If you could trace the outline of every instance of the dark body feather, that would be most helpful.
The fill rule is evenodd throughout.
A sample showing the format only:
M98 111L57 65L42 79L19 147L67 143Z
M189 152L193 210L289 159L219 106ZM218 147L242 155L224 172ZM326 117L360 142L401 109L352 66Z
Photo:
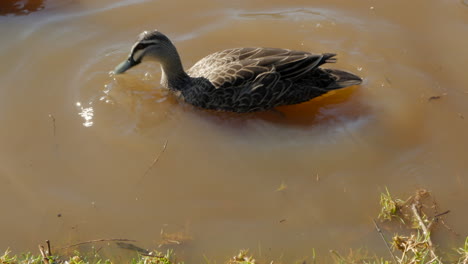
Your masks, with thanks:
M361 83L361 79L357 76L343 71L318 68L323 64L329 62L335 62L334 55L330 53L320 54L314 54L306 52L272 48L240 48L226 50L212 54L199 61L186 72L192 77L191 82L186 89L181 89L181 93L186 101L196 106L209 109L239 112L248 112L268 110L277 106L295 104L307 101L313 98L324 94L331 90Z

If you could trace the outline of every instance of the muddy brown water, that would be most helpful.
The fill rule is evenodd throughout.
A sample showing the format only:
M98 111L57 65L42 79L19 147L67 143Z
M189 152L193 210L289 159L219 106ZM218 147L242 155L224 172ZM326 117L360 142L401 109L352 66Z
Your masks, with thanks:
M194 239L173 247L188 261L202 261L202 256L221 261L243 248L250 248L252 253L275 259L294 260L311 255L313 247L321 255L328 255L328 249L346 250L360 246L385 255L386 250L371 221L378 213L378 196L387 186L396 196L405 197L418 188L426 188L433 192L442 209L451 209L446 221L461 237L456 237L442 228L440 238L449 248L460 244L467 234L468 200L468 75L465 70L468 59L468 7L464 1L374 1L370 0L218 1L75 0L71 1L3 1L0 19L0 88L0 169L1 203L0 250L36 251L38 243L50 238L57 247L100 238L125 238L138 240L137 246L155 249L160 243L162 230L167 233L183 231ZM155 28L166 33L176 45L187 68L207 54L222 49L245 46L263 46L338 53L339 63L331 66L355 72L365 79L363 85L346 89L301 105L281 108L284 116L273 113L246 115L219 114L197 110L178 101L159 85L160 70L157 64L145 63L121 76L114 77L108 74L127 54L140 31Z

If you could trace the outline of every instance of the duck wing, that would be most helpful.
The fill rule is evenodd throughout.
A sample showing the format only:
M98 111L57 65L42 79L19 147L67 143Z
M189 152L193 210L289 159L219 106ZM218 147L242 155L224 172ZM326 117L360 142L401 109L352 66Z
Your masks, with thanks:
M217 89L237 87L248 87L253 90L262 87L272 87L282 80L295 80L314 69L327 62L335 62L334 58L335 54L330 53L320 54L314 54L306 52L274 48L239 48L221 51L211 54L197 62L193 67L188 70L188 74L193 77L200 77L208 79L214 86Z

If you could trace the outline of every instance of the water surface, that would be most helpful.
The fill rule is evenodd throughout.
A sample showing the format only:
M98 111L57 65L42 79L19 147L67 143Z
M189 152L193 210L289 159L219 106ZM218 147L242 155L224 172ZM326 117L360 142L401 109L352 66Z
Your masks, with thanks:
M351 1L339 0L317 1L194 1L188 2L136 0L30 1L36 8L4 7L0 19L0 52L3 62L0 66L0 118L3 128L0 132L0 202L2 209L0 249L10 248L17 252L37 249L37 244L48 238L58 247L92 239L109 238L137 239L140 247L155 248L161 243L161 228L167 233L182 232L193 239L178 246L170 245L187 261L201 261L203 255L220 262L244 247L266 258L292 260L311 255L313 247L323 256L330 249L344 250L363 246L386 255L386 249L370 220L378 214L378 194L387 187L395 194L404 198L421 186L432 191L442 208L452 210L445 220L461 237L449 234L445 241L449 248L458 246L467 234L468 128L468 76L465 71L468 58L468 8L463 1ZM207 54L223 49L246 46L278 47L339 54L336 67L361 75L365 81L361 86L343 90L298 106L281 107L284 116L273 113L244 115L220 114L198 110L179 101L159 85L160 70L157 64L145 63L120 76L110 76L109 71L125 58L138 33L156 28L167 34L176 45L187 68ZM282 185L288 188L277 192Z

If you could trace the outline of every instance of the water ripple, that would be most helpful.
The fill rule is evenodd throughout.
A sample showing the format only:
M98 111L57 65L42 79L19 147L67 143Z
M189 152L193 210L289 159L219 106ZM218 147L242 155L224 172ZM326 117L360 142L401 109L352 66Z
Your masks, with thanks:
M253 12L240 9L235 9L230 11L230 16L237 18L249 20L265 19L286 20L311 20L328 21L335 23L351 24L362 30L368 30L368 22L364 19L341 10L336 10L325 8L285 8L281 9L273 9ZM374 20L373 23L377 23L380 26L390 28L396 28L396 26L388 21L382 20Z
M37 17L34 18L34 23L30 25L29 29L24 31L21 35L23 39L25 39L42 27L49 24L64 22L62 21L74 20L78 18L96 14L108 11L114 9L120 8L143 3L151 1L149 0L123 0L100 8L92 9L70 13L61 13L53 15L49 14L47 16L43 16L41 21L36 21ZM26 21L28 23L32 21Z

